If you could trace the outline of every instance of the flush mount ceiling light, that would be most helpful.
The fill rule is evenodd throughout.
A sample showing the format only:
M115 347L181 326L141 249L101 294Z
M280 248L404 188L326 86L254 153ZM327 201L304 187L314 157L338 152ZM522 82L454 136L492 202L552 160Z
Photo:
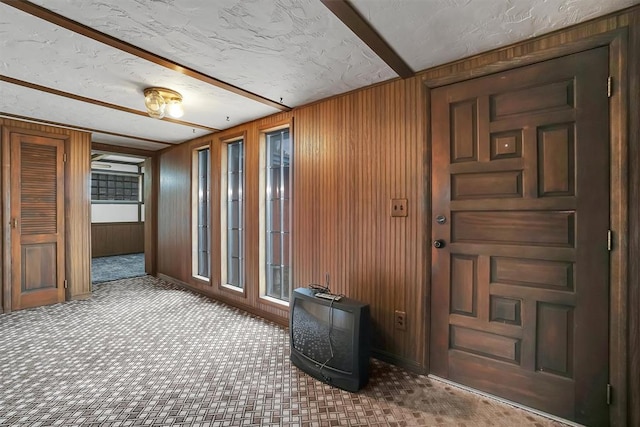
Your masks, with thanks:
M182 95L175 91L169 89L157 87L152 87L144 89L145 101L145 106L150 117L158 119L163 119L166 115L175 118L180 118L184 113L182 102Z

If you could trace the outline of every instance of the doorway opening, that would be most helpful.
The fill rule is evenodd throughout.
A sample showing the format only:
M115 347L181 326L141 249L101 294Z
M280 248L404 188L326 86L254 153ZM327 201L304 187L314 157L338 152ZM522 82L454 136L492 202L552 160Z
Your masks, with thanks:
M92 267L91 280L93 285L121 279L141 276L145 275L144 245L145 241L144 230L145 208L144 197L145 163L146 157L93 150L91 160L91 219Z

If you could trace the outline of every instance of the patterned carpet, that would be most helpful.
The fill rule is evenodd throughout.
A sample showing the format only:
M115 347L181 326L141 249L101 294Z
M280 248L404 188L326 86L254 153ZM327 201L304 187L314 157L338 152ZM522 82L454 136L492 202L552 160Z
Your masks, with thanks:
M112 281L127 278L145 276L144 253L136 253L132 254L92 258L92 283L94 284Z
M149 276L106 283L96 287L93 298L0 315L0 426L349 426L561 426L559 423L403 370L373 359L370 382L360 393L349 393L318 382L291 365L289 358L289 340L287 329Z

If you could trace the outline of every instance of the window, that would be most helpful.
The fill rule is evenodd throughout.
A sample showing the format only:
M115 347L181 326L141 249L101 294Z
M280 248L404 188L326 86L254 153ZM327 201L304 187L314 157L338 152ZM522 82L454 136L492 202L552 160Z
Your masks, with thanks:
M265 288L264 295L277 300L288 302L290 291L290 206L291 184L290 178L291 154L291 143L288 128L267 132L265 136L265 156L266 160L264 181L265 185L264 194L266 198L262 215L264 215L264 235Z
M223 163L222 188L227 190L222 192L222 228L222 282L225 286L238 290L243 290L244 286L244 196L244 140L236 140L223 145Z
M193 163L193 177L192 181L193 193L192 225L193 229L193 247L192 251L193 275L203 280L209 280L210 274L211 245L210 238L210 228L211 224L210 219L211 210L210 193L210 148L199 148L194 152Z
M96 157L91 163L91 223L103 223L140 222L144 220L143 186L144 176L144 159L112 154L97 154L93 153Z
M100 173L92 172L91 193L92 201L100 200L101 201L129 201L138 202L139 199L141 175L137 174L128 175L112 173Z

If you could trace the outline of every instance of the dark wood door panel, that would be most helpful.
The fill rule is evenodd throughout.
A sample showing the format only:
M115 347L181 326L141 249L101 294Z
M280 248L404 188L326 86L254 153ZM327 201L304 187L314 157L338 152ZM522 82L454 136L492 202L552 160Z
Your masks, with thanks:
M442 224L434 221L432 239L445 242L432 250L432 281L431 368L433 373L574 421L591 425L607 424L606 390L608 363L608 252L606 247L609 207L608 99L605 91L608 74L608 48L600 48L527 67L432 90L433 172L432 206L434 219L441 214L447 220Z
M571 380L560 376L548 375L545 381L539 381L526 374L517 366L511 364L477 356L453 349L450 353L450 380L481 390L487 390L491 389L493 394L512 400L514 395L518 395L518 403L534 408L545 407L547 412L566 419L574 418L575 387ZM506 376L511 377L512 381L507 382L500 380ZM548 398L553 395L553 399Z
M451 212L451 243L472 242L535 246L574 247L575 212L571 211L500 211L481 211Z

